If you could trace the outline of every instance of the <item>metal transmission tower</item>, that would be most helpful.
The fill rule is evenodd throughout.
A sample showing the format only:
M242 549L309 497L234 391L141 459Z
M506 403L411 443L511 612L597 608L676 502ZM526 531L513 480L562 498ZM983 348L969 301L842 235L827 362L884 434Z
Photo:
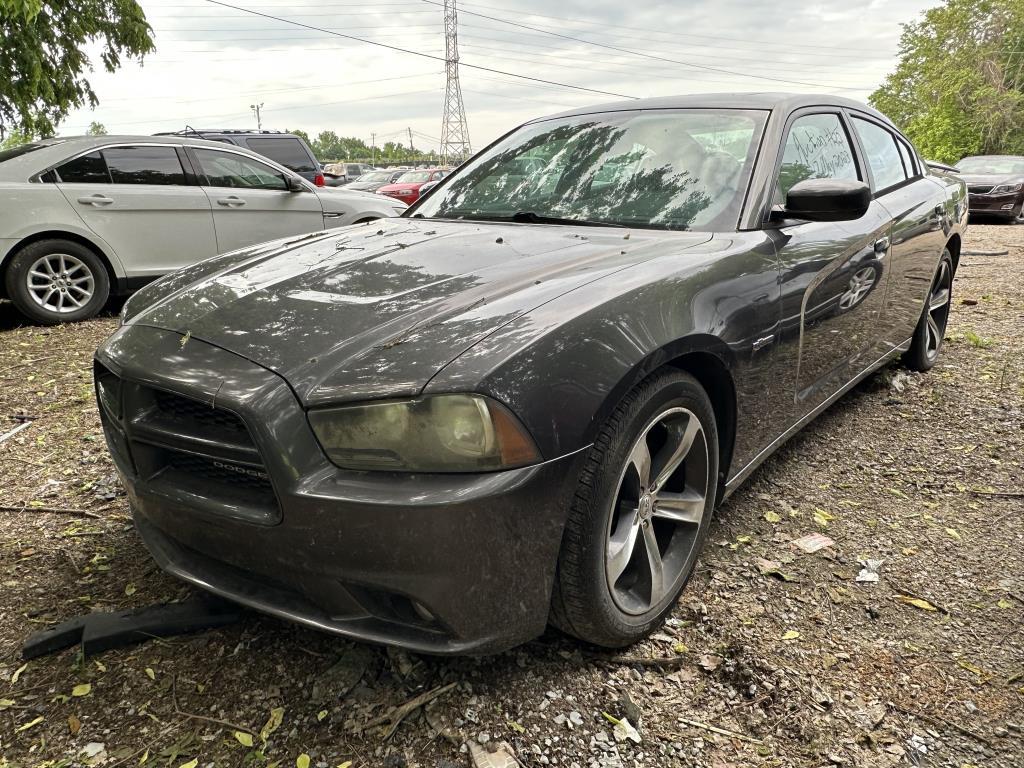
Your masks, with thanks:
M444 0L444 18L446 42L446 88L441 135L440 153L443 164L460 163L471 154L471 148L465 111L459 80L458 65L459 61L457 31L457 19L456 0Z

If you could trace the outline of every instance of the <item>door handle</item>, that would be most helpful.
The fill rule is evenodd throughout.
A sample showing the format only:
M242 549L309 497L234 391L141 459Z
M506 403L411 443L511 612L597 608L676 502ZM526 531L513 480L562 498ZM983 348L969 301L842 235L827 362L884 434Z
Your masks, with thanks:
M874 250L876 254L883 255L887 252L890 246L890 237L884 237L874 242Z
M246 205L246 201L236 196L229 196L229 197L217 199L217 203L222 206L229 207L238 207Z
M945 215L945 208L943 204L937 204L934 209L936 216L941 217Z
M84 205L105 206L113 203L114 200L101 194L95 194L90 196L85 196L77 198L77 202Z

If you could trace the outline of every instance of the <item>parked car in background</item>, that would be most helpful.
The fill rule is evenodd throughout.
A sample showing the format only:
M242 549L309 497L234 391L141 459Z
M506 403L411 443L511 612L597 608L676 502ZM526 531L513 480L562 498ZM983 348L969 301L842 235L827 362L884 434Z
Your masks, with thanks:
M376 193L398 199L410 205L416 201L419 197L421 187L426 183L441 180L449 173L449 169L432 168L434 169L414 170L404 173L396 182L378 188Z
M375 192L382 187L386 185L394 183L410 169L404 168L402 169L375 170L363 174L354 181L347 185L347 189L369 192Z
M330 186L342 186L355 181L360 176L374 169L370 165L362 163L331 163L323 166L326 182Z
M86 319L100 311L110 293L126 293L157 277L215 255L270 240L391 216L405 210L402 204L367 193L320 189L282 166L241 147L191 137L102 136L48 139L0 152L0 270L5 294L25 316L44 324Z
M716 506L789 438L865 377L896 356L920 372L935 366L942 344L968 211L963 181L929 172L908 140L883 115L853 100L819 95L701 94L584 108L525 124L473 158L401 217L333 237L232 254L176 273L136 294L124 308L124 325L97 350L95 370L102 427L131 502L137 532L161 567L186 581L272 614L342 635L436 654L493 651L536 637L549 622L592 644L617 648L644 638L670 613L697 563Z
M266 130L256 131L240 129L196 129L188 128L177 132L166 132L154 134L160 136L189 136L236 145L248 149L261 155L292 171L318 186L325 186L325 180L319 163L305 140L295 134Z
M1009 221L1017 220L1021 215L1024 202L1024 156L1000 155L991 156L971 156L961 159L956 165L957 170L968 186L970 213L996 217Z

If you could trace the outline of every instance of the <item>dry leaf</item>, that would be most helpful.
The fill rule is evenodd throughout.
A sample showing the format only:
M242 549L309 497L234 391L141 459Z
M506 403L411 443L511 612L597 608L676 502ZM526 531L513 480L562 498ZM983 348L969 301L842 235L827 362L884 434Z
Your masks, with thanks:
M944 530L950 537L958 541L962 540L961 536L957 530L953 528L948 527Z
M155 676L156 678L155 671L151 668L147 667L146 669L145 667L145 673L150 679L155 681Z
M774 524L781 521L781 516L777 513L773 511L768 511L764 513L764 519L769 522Z
M834 516L826 511L819 508L816 508L813 514L814 519L817 524L822 527L827 527L830 521L835 520Z
M236 740L243 746L248 747L253 747L253 737L250 733L239 731L235 731L233 735Z
M789 641L797 639L800 637L800 633L795 630L789 630L783 634L781 639L784 641Z
M269 718L259 733L261 740L265 742L270 735L281 725L283 720L284 708L273 708Z
M934 612L939 610L935 606L926 600L906 595L899 594L895 596L897 600L904 603L918 608L922 610Z
M27 670L28 664L26 663L17 669L13 674L10 681L12 685L13 684L17 683L22 674Z
M43 722L45 717L40 716L17 728L15 732L17 733L25 731Z
M322 722L328 716L328 712L329 711L325 710L318 711L316 716L318 722Z
M70 734L73 736L77 735L81 728L81 724L80 719L75 715L73 714L68 717L68 726Z
M198 758L194 758L186 763L181 764L178 768L195 768L198 764Z
M86 683L75 686L72 691L72 697L83 697L88 695L91 691L91 684Z
M296 762L296 768L309 768L310 764L310 758L308 754L302 753L297 757Z

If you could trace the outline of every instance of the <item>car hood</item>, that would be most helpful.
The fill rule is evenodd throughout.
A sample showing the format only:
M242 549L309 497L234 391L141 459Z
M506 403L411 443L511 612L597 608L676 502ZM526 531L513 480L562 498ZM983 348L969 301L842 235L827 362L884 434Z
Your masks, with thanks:
M986 185L1013 184L1022 182L1024 179L1020 174L960 174L960 176L968 185Z
M351 208L383 211L390 215L395 210L402 210L407 206L403 202L364 191L354 190L349 186L340 187L323 187L317 189L323 209L325 213L348 213Z
M378 193L383 193L392 192L400 190L417 190L424 184L428 182L415 182L413 183L400 183L384 185L377 190Z
M129 318L128 323L168 329L227 349L283 375L306 405L418 394L436 372L496 329L539 306L581 286L631 268L648 259L693 248L711 239L709 234L406 219L399 218L346 228L239 253L237 260L215 259L211 271L185 282L172 275L169 291L155 283L152 293L139 296L150 303Z

